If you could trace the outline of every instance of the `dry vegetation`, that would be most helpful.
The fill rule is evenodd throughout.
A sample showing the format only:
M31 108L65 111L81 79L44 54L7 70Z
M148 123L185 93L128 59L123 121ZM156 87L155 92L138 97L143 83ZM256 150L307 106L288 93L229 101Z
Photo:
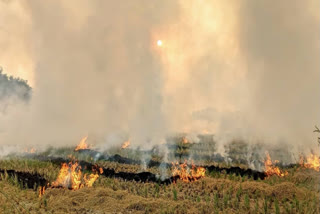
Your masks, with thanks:
M206 177L192 183L184 183L179 180L176 184L160 185L156 183L144 183L128 181L100 176L92 188L83 188L78 190L56 189L47 189L44 195L39 198L37 190L25 189L18 183L16 179L1 175L0 186L0 213L319 213L319 185L320 173L309 169L291 168L288 176L282 178L274 176L265 180L254 181L245 177L215 172L207 173ZM34 160L22 160L15 159L0 161L0 169L14 169L18 171L38 172L51 182L55 179L59 171L59 166L51 163ZM105 164L109 167L113 166L122 170L130 170L138 165L124 165L107 162Z

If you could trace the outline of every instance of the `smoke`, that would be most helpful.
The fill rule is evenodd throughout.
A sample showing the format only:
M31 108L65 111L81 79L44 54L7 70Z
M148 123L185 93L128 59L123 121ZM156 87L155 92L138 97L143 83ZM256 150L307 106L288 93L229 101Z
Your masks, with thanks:
M31 14L26 11L25 5L22 1L0 0L0 67L2 67L4 72L10 72L10 75L24 79L28 80L29 84L33 85L33 50L32 46L34 42L31 32L32 30L32 21L30 16Z
M19 104L7 117L5 128L0 134L0 144L72 145L85 135L89 135L88 139L106 145L119 143L116 139L124 139L128 136L133 146L138 145L146 148L163 141L168 134L180 132L189 133L190 139L197 139L195 133L214 133L216 139L222 144L236 138L250 142L263 141L269 143L285 142L297 147L304 144L309 146L316 145L312 131L315 124L319 123L320 111L319 57L319 3L315 1L284 1L273 3L266 1L227 1L148 1L144 0L132 2L96 1L48 1L43 5L40 0L26 1L0 1L0 43L7 46L0 54L0 63L8 72L29 80L33 88L32 98L27 107ZM157 46L157 40L162 40L163 46ZM0 126L4 128L4 122L0 120Z
M299 1L284 1L277 3L277 7L266 1L263 3L247 3L246 8L243 12L248 15L243 15L243 22L247 26L242 28L241 36L242 44L246 51L245 53L249 62L257 62L249 64L248 71L250 76L255 83L256 79L258 84L254 84L253 91L253 100L254 116L258 116L261 122L257 123L257 127L270 136L274 132L280 137L290 142L309 145L310 141L314 145L314 136L310 131L311 125L319 123L320 114L319 109L320 100L318 99L320 86L318 81L320 65L318 58L320 52L319 27L319 16L316 10L319 9L319 2L313 1L308 1L303 4Z
M181 3L181 19L170 28L168 39L168 48L164 52L163 62L167 77L166 88L170 101L165 109L171 111L168 115L174 115L174 119L170 123L174 129L182 128L187 132L195 132L208 131L216 134L216 138L221 142L227 142L237 138L241 138L250 143L255 142L264 142L268 144L288 143L293 148L300 145L316 146L315 137L312 132L312 125L318 123L320 117L319 108L320 104L319 95L319 50L319 16L316 9L320 6L317 1L308 1L304 3L297 1L283 1L279 3L271 3L267 1L254 2L248 1L239 2L199 1L188 4ZM168 32L166 28L161 32Z

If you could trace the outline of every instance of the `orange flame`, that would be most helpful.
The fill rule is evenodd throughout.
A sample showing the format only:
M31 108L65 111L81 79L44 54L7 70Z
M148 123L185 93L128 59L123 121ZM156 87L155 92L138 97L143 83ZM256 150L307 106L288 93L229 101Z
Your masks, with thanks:
M300 165L302 167L304 167L304 158L302 154L300 154L299 166Z
M202 130L202 134L209 134L209 131L207 129L203 129L205 130Z
M121 148L124 149L129 147L130 145L130 140L127 141L126 141L122 144Z
M266 152L266 159L264 163L265 165L265 173L267 176L268 177L273 176L271 175L276 175L282 177L288 175L288 172L286 171L282 171L277 167L274 165L279 162L276 160L272 162L272 161L268 152Z
M189 143L188 139L185 137L182 138L182 143L185 144Z
M91 187L96 180L97 180L99 176L96 170L94 168L93 171L95 173L89 174L91 175L85 174L83 175L81 171L81 166L79 166L77 162L73 164L71 161L69 164L63 163L56 181L52 182L51 186L56 187L63 187L72 189L76 190L81 188L84 187ZM103 173L103 169L101 168L99 169L100 173Z
M103 172L103 170L100 166L99 171L101 175Z
M43 196L45 192L45 186L41 187L40 185L39 192L39 198Z
M310 154L309 157L306 158L306 162L304 161L304 157L302 156L300 156L300 159L299 164L300 162L301 167L313 169L317 171L319 171L320 165L319 161L319 157L318 157L314 154Z
M177 176L183 181L186 182L196 181L205 176L205 172L206 172L205 168L201 167L196 167L192 162L191 167L192 165L191 170L188 166L187 161L183 162L185 163L179 164L178 162L176 163L172 163L172 174L174 177Z
M84 178L85 186L90 187L92 187L93 183L98 179L99 175L97 174L92 174L88 175L85 175Z
M31 149L26 148L25 151L27 153L32 153L32 154L36 152L36 149L35 148L31 148Z
M75 151L86 149L89 149L89 147L87 143L86 142L86 141L88 137L88 136L85 137L80 140L80 142L75 149Z

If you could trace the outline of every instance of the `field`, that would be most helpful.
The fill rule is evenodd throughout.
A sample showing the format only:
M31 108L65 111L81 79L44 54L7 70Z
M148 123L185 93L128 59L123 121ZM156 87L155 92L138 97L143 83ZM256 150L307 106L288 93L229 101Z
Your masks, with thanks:
M243 214L320 214L320 51L320 0L233 0L123 0L0 0L0 214L149 214Z
M252 176L255 171L245 174L248 167L242 160L243 144L230 151L230 155L237 156L232 163L216 162L201 151L200 146L207 148L206 142L195 145L193 152L198 153L198 157L205 156L205 161L200 158L194 162L206 168L205 176L186 183L179 178L173 179L173 167L165 166L165 173L169 179L165 183L158 177L154 178L150 175L159 175L164 168L157 165L163 157L151 154L147 164L143 165L137 157L144 156L142 151L131 149L110 149L108 159L105 154L96 159L91 158L96 155L93 150L75 151L71 148L56 150L52 149L38 154L28 154L20 156L8 156L0 161L1 176L0 181L0 213L319 213L320 173L313 169L308 169L297 164L279 167L280 170L288 172L285 176L270 175L262 179ZM57 179L62 163L78 160L83 169L83 173L92 173L89 166L97 166L104 170L94 182L91 187L87 186L76 189L60 186L49 185ZM179 161L183 160L182 154L188 156L192 153L190 145L183 145L178 143L172 150L172 156ZM33 177L41 177L47 182L45 191L41 193L43 182L35 180L32 186ZM28 183L22 179L23 175L18 175L13 172L24 172L31 176ZM143 176L148 176L149 181L141 182ZM150 174L144 174L140 172L147 172ZM130 178L136 174L136 178ZM231 168L235 171L227 170ZM39 192L44 195L39 196ZM57 158L57 154L61 155Z

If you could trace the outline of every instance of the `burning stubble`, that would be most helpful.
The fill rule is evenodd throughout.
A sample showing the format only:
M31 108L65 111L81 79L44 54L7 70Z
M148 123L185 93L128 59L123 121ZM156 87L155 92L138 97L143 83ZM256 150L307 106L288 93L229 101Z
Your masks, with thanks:
M190 1L150 0L123 1L77 0L48 0L45 5L41 0L0 0L0 65L3 69L0 80L0 211L12 213L31 212L43 213L56 212L69 213L73 212L130 213L140 212L151 213L210 213L214 212L273 213L319 213L319 151L316 140L319 129L311 132L320 117L319 83L319 1L284 0L280 2L236 0L225 1L213 0ZM28 83L6 75L28 79Z

